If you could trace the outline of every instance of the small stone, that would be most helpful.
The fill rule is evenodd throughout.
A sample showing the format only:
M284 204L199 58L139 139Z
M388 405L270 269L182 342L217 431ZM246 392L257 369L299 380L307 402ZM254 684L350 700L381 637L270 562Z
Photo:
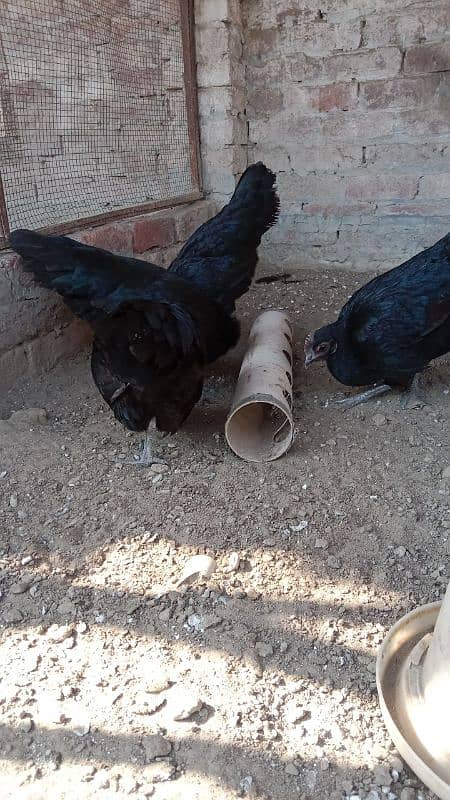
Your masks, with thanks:
M172 745L170 741L166 739L160 734L151 735L143 737L142 742L145 751L146 761L149 762L153 761L157 758L169 755L172 749Z
M72 729L77 737L81 738L88 734L90 730L91 726L91 722L86 716L79 712L76 717L77 718L72 718Z
M290 524L289 527L292 532L296 532L296 533L300 532L304 530L308 527L308 520L302 520L297 524Z
M263 673L263 668L258 656L256 655L254 651L248 650L244 650L242 653L242 658L247 668L251 670L254 674L256 678L262 677Z
M16 595L25 593L30 587L33 584L35 577L34 575L27 575L29 576L24 576L21 580L11 586L11 593Z
M143 800L153 796L155 791L155 788L153 784L149 783L146 783L141 786L140 790L140 794L137 800Z
M108 772L104 769L100 769L95 775L94 779L93 784L95 788L101 790L110 788L110 781Z
M232 552L229 556L227 565L224 569L225 574L229 574L235 572L239 569L240 563L240 558L238 552Z
M159 617L161 621L166 622L170 620L171 614L171 608L169 607L160 612Z
M252 776L248 775L241 780L239 785L241 796L247 796L251 794L254 787L254 780Z
M80 776L82 781L84 782L88 782L92 781L93 778L97 771L96 767L94 766L88 766L90 767L85 767L81 769L81 773Z
M335 556L332 555L327 558L327 566L328 566L333 569L339 569L341 565L341 562L339 558Z
M183 721L188 720L191 716L199 711L203 706L203 701L200 699L191 699L186 698L183 703L180 703L178 709L172 718L176 721Z
M189 559L182 571L180 578L176 582L174 587L179 588L184 584L189 585L199 578L203 578L203 579L211 577L217 568L216 562L212 557L205 555L196 555Z
M12 413L8 421L17 427L22 426L36 427L35 426L43 425L46 422L48 418L46 410L42 408L31 408L27 409L23 409Z
M16 495L11 495L9 499L9 506L14 509L17 508L18 504L18 499Z
M270 644L260 641L256 641L255 648L256 652L259 656L263 658L270 657L273 653L273 648Z
M404 764L401 758L394 756L390 761L390 769L400 773L404 770Z
M64 616L72 616L77 613L77 609L75 605L70 599L66 598L60 602L57 609L58 613Z
M222 618L218 616L213 614L209 614L204 616L202 620L202 625L203 631L213 627L217 627L219 625L223 622Z
M294 698L286 703L285 710L285 719L288 724L294 725L302 721L308 717L308 710L301 705Z
M18 730L23 733L28 733L32 730L33 726L33 722L31 718L28 717L21 720L20 721L17 726Z
M442 469L442 478L445 480L450 481L450 465Z
M400 794L400 800L416 800L416 792L413 788L409 787L404 787L406 788L403 788Z
M156 463L151 465L151 472L158 474L160 474L167 473L169 470L169 466L165 464L160 464Z
M149 715L153 714L164 706L166 702L165 697L161 697L157 695L153 695L149 693L142 692L137 695L135 699L135 704L137 708L136 713L142 715Z
M285 771L287 775L293 776L297 776L299 775L299 771L297 767L296 767L294 763L287 763L285 767Z
M395 549L395 554L401 558L402 558L406 555L407 551L405 547L401 546L400 546Z
M32 557L31 555L27 555L21 559L21 565L24 566L32 562Z
M392 778L389 769L385 767L376 765L373 772L374 776L374 781L377 786L384 787L384 786L389 787L392 782Z
M74 628L70 625L62 625L52 624L46 633L50 641L58 644L73 636Z
M321 758L319 762L320 769L323 771L327 771L329 768L329 761L325 758Z
M76 629L77 633L82 634L87 633L88 631L88 626L85 622L81 621L76 625Z
M103 624L104 623L106 619L106 615L104 613L100 613L96 615L95 618L96 623L101 624Z
M21 622L23 620L23 616L21 612L17 609L12 609L3 611L2 617L3 621L8 624L13 624Z
M62 753L57 751L51 751L47 753L49 757L49 762L53 770L56 771L60 768L62 761Z
M328 547L328 541L325 539L321 538L317 538L315 542L315 548L318 549L327 549Z
M171 779L175 772L175 767L167 761L160 761L147 766L142 769L140 776L144 784L150 784L164 782Z
M148 692L158 694L168 689L172 685L172 681L169 679L168 675L163 672L157 672L152 676L146 678L145 683L145 690Z
M387 423L387 419L385 415L378 413L373 416L372 420L375 426L379 427L384 425Z

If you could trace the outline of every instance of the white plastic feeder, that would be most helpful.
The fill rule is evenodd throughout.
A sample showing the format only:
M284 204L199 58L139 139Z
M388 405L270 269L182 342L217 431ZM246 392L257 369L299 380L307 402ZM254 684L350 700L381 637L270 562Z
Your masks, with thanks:
M276 310L270 310L262 313L255 321L250 332L248 347L240 371L231 409L225 427L225 434L229 445L236 454L247 461L260 462L270 461L278 458L288 450L293 440L292 394L292 328L287 314Z
M382 713L389 732L396 746L406 762L421 780L442 800L450 800L450 583L443 601L422 606L399 620L388 633L379 652L377 662L377 685Z

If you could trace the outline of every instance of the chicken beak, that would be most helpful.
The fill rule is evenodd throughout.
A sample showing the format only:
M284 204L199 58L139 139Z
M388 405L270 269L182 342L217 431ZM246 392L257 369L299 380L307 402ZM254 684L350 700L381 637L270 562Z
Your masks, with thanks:
M317 359L313 351L311 350L306 353L305 356L304 364L305 368L306 368Z

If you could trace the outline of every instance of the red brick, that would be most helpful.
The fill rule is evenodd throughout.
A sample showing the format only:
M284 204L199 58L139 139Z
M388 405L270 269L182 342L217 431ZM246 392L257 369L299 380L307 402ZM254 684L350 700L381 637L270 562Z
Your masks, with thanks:
M265 55L270 55L275 47L279 38L279 32L275 29L251 29L246 32L246 37L245 44L247 57L250 63L259 64L263 60Z
M419 179L419 197L429 198L434 200L439 199L450 199L450 172L440 172L442 173L425 175Z
M49 370L59 362L73 357L88 346L92 340L92 330L88 324L76 318L72 318L68 325L59 330L52 330L24 344L24 348L28 362L28 370L33 374L38 374Z
M431 171L429 165L443 169L448 157L448 147L444 141L430 141L425 138L422 142L417 143L401 142L393 142L370 145L366 148L366 161L368 165L373 165L380 171L393 167L413 167L417 174L424 169L424 165Z
M361 50L350 53L339 53L324 59L321 65L320 75L321 81L343 81L353 79L361 80L393 77L400 72L402 57L399 47L386 47L369 50Z
M415 202L410 204L400 203L388 204L383 207L382 210L385 215L411 216L428 217L437 217L441 216L448 217L448 203L443 202L441 203L431 203L433 202L419 203Z
M265 86L255 86L249 88L248 95L248 107L253 110L258 116L266 117L274 114L281 110L283 106L283 98L282 93L279 88L275 89Z
M176 240L176 236L174 220L167 214L160 216L151 215L153 216L140 217L131 222L133 248L133 252L139 254L144 252L154 247L165 247L173 244Z
M346 197L358 200L397 199L401 200L410 199L416 196L418 188L418 179L409 175L401 175L379 176L367 174L363 176L356 176L347 178Z
M308 20L301 12L298 19L298 24L282 29L281 34L281 48L286 55L295 55L300 50L308 56L322 57L337 51L349 51L356 50L359 46L361 35L361 26L359 20L349 22L331 23L325 23L315 20Z
M341 203L335 204L321 204L308 202L303 204L303 213L310 216L335 217L353 216L360 214L369 214L374 212L376 208L375 203L365 202L357 202L350 204Z
M450 46L448 42L443 43L423 44L411 48L406 51L404 66L404 73L429 73L450 70Z
M439 85L439 75L430 75L425 77L415 78L401 78L385 81L373 81L361 84L360 91L360 97L369 109L385 109L427 107L433 100Z
M417 14L408 14L403 11L399 15L391 16L386 16L383 14L375 14L368 16L365 26L362 33L363 42L366 47L375 48L391 44L396 44L403 48L407 45L414 44L420 42L423 37L423 23Z
M181 206L174 210L174 216L178 241L182 242L186 241L193 232L205 222L213 216L215 212L215 205L211 202L204 200L197 203L192 204L188 206Z
M357 86L356 82L350 83L332 84L327 86L319 87L312 102L312 106L316 108L321 112L328 112L336 110L344 110L355 109L357 102Z
M119 254L128 255L132 255L132 238L129 226L125 223L112 223L107 225L101 226L78 233L74 238L86 244L104 249Z

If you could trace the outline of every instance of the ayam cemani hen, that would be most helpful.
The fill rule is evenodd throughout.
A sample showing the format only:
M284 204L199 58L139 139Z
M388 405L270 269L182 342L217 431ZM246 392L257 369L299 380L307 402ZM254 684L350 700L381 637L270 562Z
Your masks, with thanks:
M317 330L308 336L305 343L305 366L324 358L331 373L341 383L349 386L378 385L341 403L350 407L395 388L408 389L416 382L416 375L425 369L431 360L450 352L450 233L435 244L397 267L373 279L357 291L343 307L336 321Z
M236 300L249 289L257 263L257 250L262 236L277 219L279 200L274 187L276 176L260 162L249 167L242 176L229 203L213 218L201 226L188 240L167 271L146 261L124 257L59 236L46 236L29 230L16 230L10 234L10 245L23 259L24 270L32 272L40 284L59 293L74 313L91 324L94 334L91 362L92 374L98 389L118 420L131 431L147 431L140 458L133 463L149 465L160 460L153 454L149 429L150 423L154 420L159 431L172 434L177 431L201 397L205 368L235 345L239 337L239 323L233 315Z

